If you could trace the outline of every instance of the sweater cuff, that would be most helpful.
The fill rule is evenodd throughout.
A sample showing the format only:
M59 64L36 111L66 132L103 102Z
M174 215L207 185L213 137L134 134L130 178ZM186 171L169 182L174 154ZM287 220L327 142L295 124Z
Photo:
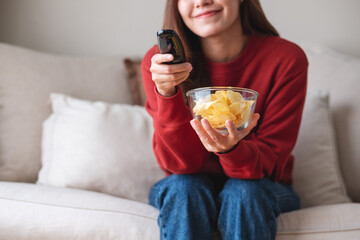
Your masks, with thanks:
M255 156L252 154L256 154L257 153L250 154L252 153L248 153L249 149L245 145L247 144L241 141L234 147L234 148L229 151L225 153L214 153L218 156L222 166L225 168L237 168L242 167L250 163L251 159L247 159L243 156Z
M188 123L192 118L189 108L186 105L183 96L182 90L177 86L176 89L176 94L170 97L166 97L159 94L155 85L154 90L157 98L158 110L158 115L161 114L158 118L160 124L164 126L175 126L181 124L185 122Z

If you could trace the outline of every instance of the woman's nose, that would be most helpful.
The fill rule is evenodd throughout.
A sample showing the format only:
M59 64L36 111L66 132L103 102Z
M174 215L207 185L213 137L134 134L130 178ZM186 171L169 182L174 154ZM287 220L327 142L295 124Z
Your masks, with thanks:
M207 5L209 5L213 3L213 0L194 0L194 7L196 8L201 7Z

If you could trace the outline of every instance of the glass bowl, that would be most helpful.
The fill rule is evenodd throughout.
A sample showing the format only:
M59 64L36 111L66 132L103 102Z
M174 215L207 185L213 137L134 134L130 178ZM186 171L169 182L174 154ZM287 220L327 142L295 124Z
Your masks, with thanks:
M203 88L198 88L190 90L186 94L189 103L189 107L194 119L207 119L212 127L219 132L224 134L229 133L225 125L226 120L231 120L239 131L247 127L254 112L259 93L251 89L234 87L205 87Z

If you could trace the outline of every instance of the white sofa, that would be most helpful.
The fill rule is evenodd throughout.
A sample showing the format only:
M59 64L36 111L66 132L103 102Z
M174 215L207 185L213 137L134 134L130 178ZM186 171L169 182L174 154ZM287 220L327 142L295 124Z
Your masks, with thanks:
M137 239L142 240L159 239L157 220L158 211L147 204L146 196L151 185L163 176L151 151L152 124L143 107L131 105L132 99L127 72L121 57L80 58L47 54L5 44L0 44L0 239L8 240L25 239L87 239ZM309 76L309 92L306 102L298 142L294 150L296 160L294 172L294 187L301 199L302 209L279 215L277 240L293 239L360 239L360 160L360 109L358 93L360 89L360 60L314 44L302 44L310 61Z

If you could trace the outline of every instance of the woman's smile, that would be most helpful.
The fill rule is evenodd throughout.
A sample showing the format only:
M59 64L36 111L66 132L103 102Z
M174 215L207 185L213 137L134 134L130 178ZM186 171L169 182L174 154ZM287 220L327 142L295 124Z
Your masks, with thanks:
M210 18L211 17L218 14L218 12L219 14L221 10L211 10L207 11L204 11L199 13L195 15L195 18L200 19Z

